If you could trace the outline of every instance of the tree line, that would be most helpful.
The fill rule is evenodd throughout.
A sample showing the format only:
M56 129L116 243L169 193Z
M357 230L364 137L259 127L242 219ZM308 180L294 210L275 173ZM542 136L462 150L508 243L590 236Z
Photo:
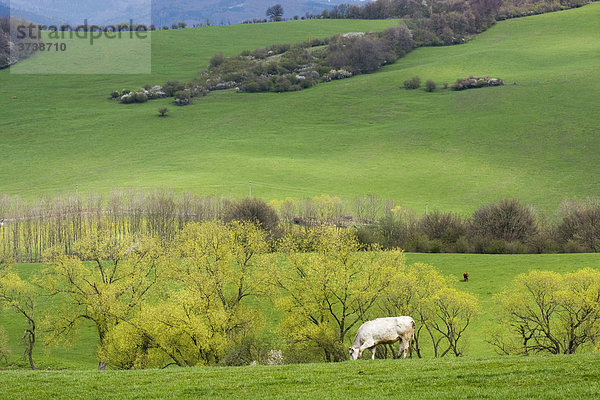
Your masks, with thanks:
M323 10L320 16L321 18L344 19L373 19L406 18L415 20L434 16L438 17L448 13L463 14L468 18L488 19L487 23L499 20L562 10L582 6L589 3L589 0L563 0L559 1L545 0L510 0L506 1L492 0L461 0L457 1L441 0L418 1L414 0L376 0L362 5L354 4L344 4L336 5L330 9Z
M270 364L320 361L335 362L347 359L346 345L362 322L381 316L410 315L417 322L412 357L461 356L465 354L465 334L480 311L477 297L457 288L456 280L442 275L432 266L419 263L407 266L403 251L360 244L355 230L324 226L314 229L301 241L290 233L277 240L277 254L270 253L269 232L252 222L189 222L168 242L143 234L127 237L116 234L110 225L104 224L80 237L67 254L65 246L57 245L45 251L43 268L25 280L12 270L6 259L0 259L0 306L17 317L25 331L24 340L25 354L31 368L35 368L33 348L37 342L47 346L77 341L77 329L85 322L93 324L97 340L98 369L109 367L123 369L177 366ZM502 354L528 354L537 353L572 354L581 349L598 350L600 336L600 271L585 269L569 274L535 271L520 275L495 297L499 312L496 325L486 334L490 343ZM6 334L0 328L0 360L9 358ZM273 308L282 314L277 325L267 322L268 311ZM380 357L395 357L389 344L379 352ZM312 252L306 253L306 241L311 243Z
M310 233L315 252L306 254L295 236L286 235L278 241L279 255L270 254L267 231L252 223L235 221L228 223L209 221L189 223L168 243L146 235L122 238L106 225L78 239L69 255L63 246L55 246L45 252L45 268L26 281L4 264L0 269L0 303L7 309L19 314L30 336L25 352L33 369L33 347L36 341L49 345L77 340L73 334L84 321L91 322L97 335L99 368L144 368L169 366L226 365L276 362L341 361L347 358L346 346L352 332L365 320L390 313L412 313L420 323L416 336L416 356L463 355L461 336L478 310L476 297L455 288L451 281L428 265L406 266L403 251L362 247L353 231L331 227L322 227ZM283 314L278 327L267 326L264 304L269 304ZM42 300L48 305L43 316L36 313Z
M507 0L429 0L425 1L409 0L376 0L362 5L352 4L342 4L334 6L331 10L324 10L321 14L320 18L343 19L378 19L401 18L412 32L416 46L429 46L458 44L464 42L471 35L483 32L498 21L513 18L545 13L583 6L595 0Z
M401 248L407 251L425 252L488 253L494 254L584 252L600 252L600 201L596 198L564 200L553 214L547 215L531 205L524 204L515 199L504 199L495 203L482 205L468 216L434 209L420 214L393 201L381 199L374 195L360 196L349 202L335 196L325 195L302 199L275 200L267 203L259 199L241 199L170 192L165 190L145 191L128 191L114 190L110 194L70 195L28 201L6 195L0 196L0 252L19 262L39 262L45 250L57 245L63 246L68 254L72 254L72 246L78 239L102 226L109 226L116 235L132 237L143 233L165 242L172 240L189 222L247 220L256 222L269 231L270 248L274 251L276 241L286 234L290 234L305 242L305 251L313 251L307 238L313 229L328 225L356 229L358 240L364 245L376 245L386 249Z

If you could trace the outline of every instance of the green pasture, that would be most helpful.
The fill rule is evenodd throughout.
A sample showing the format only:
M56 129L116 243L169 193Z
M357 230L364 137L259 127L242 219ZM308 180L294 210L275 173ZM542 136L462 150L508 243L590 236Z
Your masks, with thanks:
M473 293L478 297L482 311L467 331L465 354L468 358L493 358L498 357L492 346L486 342L489 328L494 324L497 311L493 297L507 286L517 275L534 269L555 271L562 273L575 271L587 267L600 268L600 254L522 255L426 254L408 253L406 263L424 262L435 266L445 275L455 277L457 288ZM94 369L97 365L95 354L97 343L97 334L91 326L83 326L76 334L70 346L61 345L53 348L49 351L40 345L45 333L38 331L39 341L34 353L34 361L42 368ZM15 313L0 310L0 324L8 333L13 353L10 362L26 367L26 361L20 359L23 347L20 341L24 322ZM266 335L274 334L280 315L269 300L261 299L257 302L262 308L267 320ZM41 264L20 264L15 266L24 279L41 268ZM37 310L38 317L42 317L48 308L48 300L43 300ZM462 282L462 274L466 270L470 275L469 282ZM424 358L431 358L431 352L425 347ZM5 363L0 363L1 368Z
M599 189L597 102L600 41L600 4L596 3L577 9L501 22L464 45L419 49L379 72L320 85L301 92L286 93L240 94L230 91L214 92L190 106L178 108L165 99L130 105L117 104L107 99L112 90L193 78L204 68L212 55L220 51L228 55L274 43L293 42L349 31L382 30L399 21L307 21L200 28L152 33L152 75L58 75L22 75L0 70L0 136L3 152L0 162L0 191L29 198L68 192L107 192L114 187L154 188L163 187L200 193L246 196L250 180L254 196L270 199L299 198L327 193L347 198L372 193L420 211L428 207L468 213L481 204L505 197L516 197L549 212L565 198L598 195ZM444 84L469 75L487 75L504 79L506 86L457 92L442 89ZM415 75L435 81L440 89L433 93L400 89L403 81ZM22 62L24 66L45 62L46 53ZM169 118L159 118L156 109L166 105L170 108Z
M3 396L12 399L136 399L159 398L188 399L208 398L247 399L373 399L378 398L442 399L596 399L600 390L600 358L595 355L582 356L528 357L509 357L498 359L477 359L471 358L436 360L386 360L345 362L336 364L311 364L278 366L187 368L174 368L163 370L121 371L1 371Z

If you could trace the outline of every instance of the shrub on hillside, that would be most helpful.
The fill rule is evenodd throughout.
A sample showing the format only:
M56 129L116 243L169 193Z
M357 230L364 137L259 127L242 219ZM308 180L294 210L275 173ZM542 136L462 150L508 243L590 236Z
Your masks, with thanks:
M452 85L452 89L457 91L475 88L478 88L490 86L500 86L504 84L503 80L496 78L491 78L487 76L477 77L470 76L470 77L457 80L455 84Z
M192 104L192 98L189 90L180 90L174 94L174 103L179 106L183 106Z
M360 37L346 37L339 35L329 43L329 54L327 57L327 63L336 69L349 69L353 74L360 73L368 73L376 71L381 65L387 62L395 60L395 56L390 51L386 51L383 41L366 36Z
M273 55L282 54L286 52L291 49L291 45L288 43L283 43L279 44L274 44L266 48L268 54L270 51L269 55Z
M128 93L129 94L124 94L120 99L121 103L126 104L130 104L135 102L135 98L134 94Z
M245 199L232 203L226 211L224 217L224 222L239 221L248 221L258 224L263 229L270 231L276 230L279 222L279 218L275 210L265 202L263 200L255 198L245 198Z
M563 202L561 206L561 211L562 217L557 228L557 234L560 241L565 247L565 251L570 252L580 252L577 250L596 252L600 251L600 200L596 199L588 199L584 201L575 200Z
M289 76L273 76L272 78L271 76L271 81L272 85L270 86L270 90L274 92L284 92L293 90L292 83L289 78Z
M419 88L421 84L421 80L419 76L415 76L407 80L405 80L403 84L405 89L414 90L412 89L417 89Z
M449 244L457 241L460 236L464 235L466 231L466 227L460 217L451 213L446 213L435 210L427 215L423 216L419 222L419 228L430 240L439 239L445 244Z
M435 90L437 86L435 82L431 80L427 80L425 84L425 89L427 92L431 92L435 91Z
M222 52L216 54L210 59L209 63L210 67L216 67L222 64L225 60L225 58Z
M505 199L495 204L487 205L481 207L473 213L469 229L471 235L481 238L488 238L492 240L500 239L508 242L515 241L519 241L525 244L528 239L536 234L538 230L535 215L531 207L523 205L514 199Z
M390 28L383 32L382 38L386 47L395 53L397 57L402 57L413 49L415 45L412 34L406 25L395 27Z
M141 92L136 92L133 96L136 103L144 103L148 101L148 97L145 93L140 91Z
M162 88L165 93L166 93L167 97L173 97L176 92L181 91L185 89L185 84L178 81L168 81Z
M322 80L324 82L328 82L332 80L344 79L348 78L352 76L352 73L346 70L342 69L336 70L337 69L333 69L328 72L324 74L323 73Z

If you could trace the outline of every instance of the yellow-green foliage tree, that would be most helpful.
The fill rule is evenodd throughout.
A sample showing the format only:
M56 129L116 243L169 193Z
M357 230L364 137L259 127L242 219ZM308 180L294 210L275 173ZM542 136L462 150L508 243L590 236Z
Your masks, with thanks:
M164 263L163 251L156 240L146 237L123 239L115 236L110 229L101 229L81 238L74 246L74 255L66 255L62 247L54 247L47 252L46 259L49 264L36 281L38 285L46 290L49 295L59 297L58 308L48 316L48 325L51 331L48 341L56 341L70 337L69 333L83 320L92 321L96 327L100 346L102 346L110 330L139 311L145 301L151 294L151 290L158 287L161 277L161 267ZM103 368L105 364L101 358L99 368Z
M547 271L533 271L517 276L511 286L496 296L501 312L500 323L496 331L492 333L491 343L501 352L507 354L526 354L544 352L555 354L572 354L582 347L592 348L600 338L600 272L587 268L576 272L562 275L558 273Z
M404 254L399 250L375 252L369 254L359 252L360 246L353 230L339 229L332 227L325 227L316 232L315 245L316 252L311 254L303 254L298 251L298 246L289 238L284 238L281 248L286 255L284 264L274 269L270 275L278 308L284 312L284 318L279 330L293 347L320 349L328 362L343 360L347 358L344 342L349 332L360 322L374 315L375 307L382 294L396 278L397 273L404 267L405 259Z
M252 334L260 325L262 319L258 309L248 304L247 299L262 292L257 274L263 269L266 256L260 254L268 250L265 232L252 223L234 222L226 225L219 222L189 223L175 239L174 261L169 276L169 283L165 288L161 301L146 305L141 313L128 321L128 326L121 326L110 335L104 353L110 362L125 368L134 368L172 364L183 366L205 365L219 363L228 350L244 337Z
M35 369L33 358L33 351L36 339L36 329L35 308L37 297L33 285L23 280L7 266L0 266L0 305L6 310L11 310L21 315L25 320L25 326L23 340L26 346L25 353L30 365L31 369ZM2 345L0 343L0 360L3 356L6 358L7 353L1 349Z
M426 333L431 341L434 357L442 357L449 353L459 356L463 354L462 345L462 339L473 318L478 312L478 303L476 297L469 293L460 291L453 287L451 281L430 265L418 263L407 267L398 274L396 279L386 292L381 305L382 310L388 315L411 315L416 323L414 348L418 357L422 357L423 347L422 333Z

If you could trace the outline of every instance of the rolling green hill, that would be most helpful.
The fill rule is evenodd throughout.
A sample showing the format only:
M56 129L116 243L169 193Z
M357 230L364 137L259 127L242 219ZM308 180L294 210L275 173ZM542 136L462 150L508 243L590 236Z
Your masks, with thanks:
M69 191L107 191L115 187L164 187L195 192L245 196L249 180L253 183L253 194L267 199L310 196L327 193L347 198L372 192L421 211L428 200L431 208L467 212L486 202L510 195L549 211L566 197L596 195L599 189L598 174L597 96L600 82L593 78L599 67L600 33L597 28L600 4L596 3L574 10L505 21L461 46L419 49L377 73L329 83L300 92L277 94L238 94L233 91L215 92L188 107L170 106L169 118L157 118L157 109L170 101L158 100L139 105L119 105L106 99L111 90L165 82L170 79L190 79L203 69L211 55L219 51L230 54L279 42L293 42L348 31L379 30L398 22L333 20L214 27L153 33L152 42L152 75L17 75L0 70L0 140L2 144L0 191L30 197ZM399 89L403 81L415 75L436 81L439 86L470 75L488 75L504 79L507 86L457 92L442 90L432 93ZM24 63L43 63L46 55L40 54Z

